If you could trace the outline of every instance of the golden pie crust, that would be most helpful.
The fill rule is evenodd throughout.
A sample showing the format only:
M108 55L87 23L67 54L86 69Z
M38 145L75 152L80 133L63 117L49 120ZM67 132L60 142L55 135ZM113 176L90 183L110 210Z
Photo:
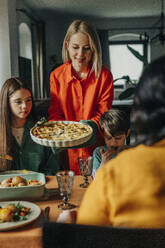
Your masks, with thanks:
M40 139L44 139L56 141L61 140L75 140L80 139L89 135L92 133L91 127L87 125L77 122L70 122L59 121L55 122L47 122L42 125L35 127L32 131L32 135Z

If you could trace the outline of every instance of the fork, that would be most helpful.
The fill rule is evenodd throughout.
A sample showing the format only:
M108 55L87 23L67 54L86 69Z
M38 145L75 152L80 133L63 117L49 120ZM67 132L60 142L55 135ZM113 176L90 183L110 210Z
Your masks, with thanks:
M45 221L49 221L49 219L50 207L48 206L46 207L45 208L43 212L44 220Z

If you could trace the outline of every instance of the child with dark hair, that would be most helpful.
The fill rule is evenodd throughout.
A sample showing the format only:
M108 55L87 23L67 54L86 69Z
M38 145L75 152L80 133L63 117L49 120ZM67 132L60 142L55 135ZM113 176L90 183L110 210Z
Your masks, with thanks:
M35 116L32 92L30 88L26 82L22 79L17 77L13 77L5 81L1 89L0 94L0 171L11 170L20 170L25 169L44 173L47 175L54 175L60 168L59 162L58 155L54 155L49 147L45 147L33 142L30 136L30 130L35 124L37 120L36 120Z
M126 142L126 138L129 136L130 132L130 121L127 113L124 111L117 109L110 109L109 111L104 113L101 117L99 121L100 129L104 137L105 145L96 148L93 153L93 171L92 175L94 179L96 171L100 166L101 166L105 164L108 161L116 156L119 152L127 147Z

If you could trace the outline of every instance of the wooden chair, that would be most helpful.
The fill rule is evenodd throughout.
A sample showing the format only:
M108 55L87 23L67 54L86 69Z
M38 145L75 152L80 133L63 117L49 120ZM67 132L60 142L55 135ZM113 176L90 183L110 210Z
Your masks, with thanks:
M51 222L46 222L43 227L43 248L165 248L165 229L150 229L128 228L118 228L99 226L92 226L72 224L68 224Z

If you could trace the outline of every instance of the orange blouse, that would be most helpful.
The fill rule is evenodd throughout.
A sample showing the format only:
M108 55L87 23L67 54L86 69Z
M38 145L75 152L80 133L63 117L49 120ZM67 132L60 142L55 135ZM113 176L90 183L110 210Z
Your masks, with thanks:
M67 120L72 121L89 120L93 120L98 124L101 115L112 107L112 103L114 94L113 89L113 78L111 72L103 65L99 78L96 78L94 72L90 73L90 67L86 78L80 80L74 75L72 71L72 67L71 63L65 63L57 68L51 73L50 78L50 83L51 101L49 109L49 120ZM82 155L87 156L92 155L95 147L99 145L99 142L97 145L90 147L79 149L69 149L69 165L71 170L75 171L76 175L80 173L79 170L77 158Z

